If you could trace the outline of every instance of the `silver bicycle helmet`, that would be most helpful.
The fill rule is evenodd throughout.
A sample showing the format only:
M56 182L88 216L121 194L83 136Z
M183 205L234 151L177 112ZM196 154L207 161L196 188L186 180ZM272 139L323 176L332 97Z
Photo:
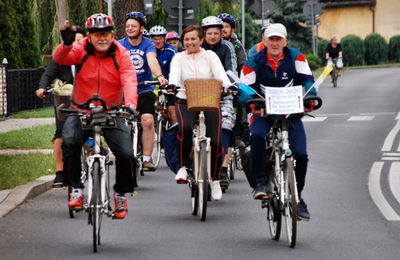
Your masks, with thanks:
M149 34L151 37L154 36L165 36L167 35L167 31L163 26L157 25L155 26L154 26L149 30Z
M203 18L201 23L201 27L204 29L206 29L210 27L217 27L222 29L223 27L223 21L219 18L215 16L209 16L204 18Z

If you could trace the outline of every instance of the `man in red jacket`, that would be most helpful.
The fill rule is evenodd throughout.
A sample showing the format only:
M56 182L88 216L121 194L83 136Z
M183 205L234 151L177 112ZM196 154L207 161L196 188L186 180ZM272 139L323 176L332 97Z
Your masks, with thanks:
M76 72L74 94L74 99L79 103L83 103L95 93L105 100L107 105L120 103L122 90L124 94L125 105L136 109L137 101L137 81L136 72L126 49L115 40L114 24L111 18L104 14L94 14L86 21L87 36L80 44L72 46L75 28L71 28L67 20L60 29L64 43L60 44L55 50L53 56L56 63L63 65L76 65ZM115 212L115 218L123 218L127 215L128 207L125 193L133 191L134 185L131 175L131 170L133 166L133 151L129 131L122 118L117 118L117 128L103 130L104 137L116 158L116 182L114 186ZM68 205L71 208L81 208L83 204L83 185L80 180L81 165L80 160L81 148L89 133L81 128L79 117L70 115L67 119L63 129L63 140L64 171L74 189L70 197Z

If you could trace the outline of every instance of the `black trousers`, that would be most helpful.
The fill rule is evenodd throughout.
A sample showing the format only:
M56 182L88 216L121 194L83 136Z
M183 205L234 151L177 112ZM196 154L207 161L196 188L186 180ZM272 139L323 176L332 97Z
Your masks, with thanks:
M192 167L190 158L190 154L192 147L192 136L194 123L198 117L196 112L187 110L186 100L177 99L176 104L176 110L179 124L178 141L178 155L180 167L184 166L188 168ZM223 151L221 141L221 113L220 110L217 112L205 112L206 136L211 138L211 176L213 180L219 180L219 175L223 157Z
M133 163L134 161L132 143L128 127L127 127L123 118L117 118L117 125L115 128L107 129L103 129L103 135L108 145L116 158L116 182L114 186L114 190L119 193L132 192L134 187L132 175ZM84 188L80 180L81 168L80 156L81 154L81 148L88 137L91 133L91 130L82 130L81 126L81 122L78 116L70 115L65 122L63 130L63 142L62 146L63 150L64 170L65 176L67 177L69 184L76 188Z

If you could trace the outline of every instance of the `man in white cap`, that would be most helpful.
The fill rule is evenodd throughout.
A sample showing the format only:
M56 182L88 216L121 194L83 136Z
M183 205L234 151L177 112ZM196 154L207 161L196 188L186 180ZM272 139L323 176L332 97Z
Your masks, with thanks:
M286 27L278 23L268 25L264 32L263 37L263 45L257 49L257 53L249 57L242 70L241 77L241 82L252 86L260 95L264 95L261 89L261 85L265 86L282 87L293 81L294 85L304 85L305 91L309 90L314 81L310 68L304 54L296 49L287 47L287 34ZM250 124L251 139L250 137L252 168L256 177L256 184L253 195L254 199L263 199L269 196L270 192L266 184L266 168L267 162L266 158L265 145L266 136L269 131L270 125L270 121L260 113L256 113L252 117ZM288 117L291 121L289 129L289 138L292 151L296 160L296 176L298 192L300 200L297 210L298 217L304 220L309 220L310 216L305 203L301 196L305 181L308 159L306 144L306 137L303 124L301 120L301 115L295 114ZM308 94L310 96L316 96L316 90L312 89ZM309 108L304 110L305 113L310 112Z

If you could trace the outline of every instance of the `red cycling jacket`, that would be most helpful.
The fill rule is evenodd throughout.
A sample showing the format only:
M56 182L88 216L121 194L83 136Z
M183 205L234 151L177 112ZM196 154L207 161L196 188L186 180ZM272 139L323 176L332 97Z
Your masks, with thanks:
M55 62L61 65L76 65L77 71L75 78L75 87L74 98L76 102L81 103L85 102L96 93L105 100L108 107L111 104L120 104L121 98L121 92L123 89L125 106L130 106L136 108L138 99L137 90L137 80L136 71L130 58L127 50L115 40L113 42L109 50L106 54L102 54L95 52L93 45L88 42L86 37L79 44L75 44L71 47L67 47L62 43L56 48L53 54L53 58Z

